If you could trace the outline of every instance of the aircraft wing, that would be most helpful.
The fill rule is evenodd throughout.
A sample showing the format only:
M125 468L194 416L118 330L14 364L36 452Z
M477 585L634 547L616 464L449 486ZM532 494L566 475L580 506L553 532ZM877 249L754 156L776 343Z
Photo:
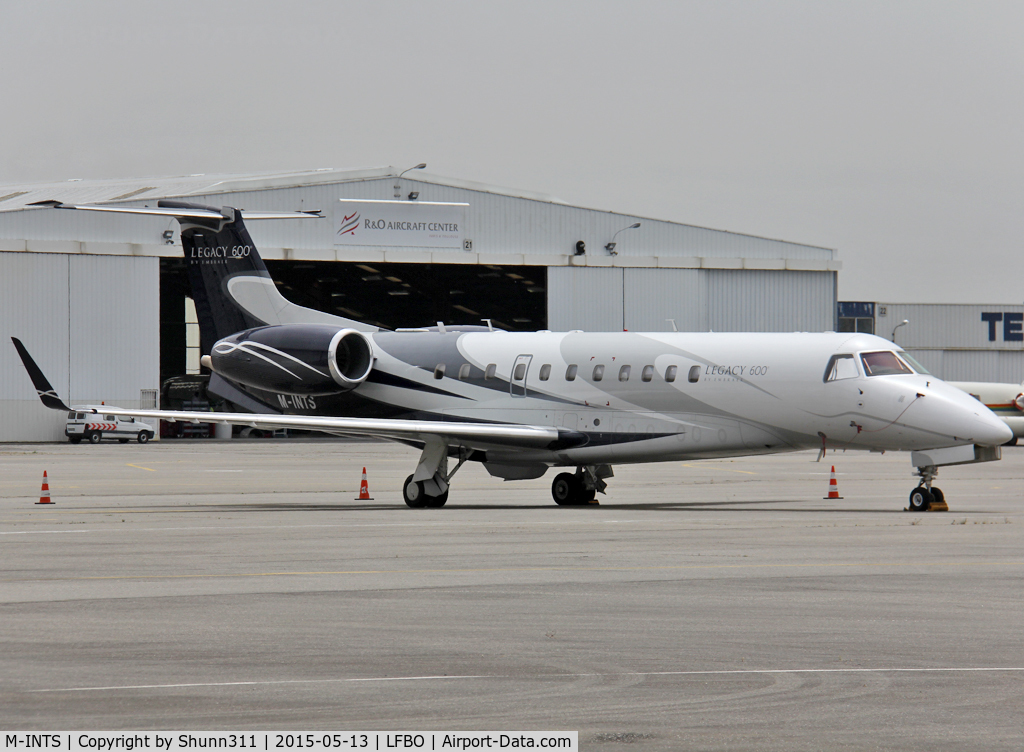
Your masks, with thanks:
M271 429L287 428L323 431L336 434L404 440L424 441L429 437L439 437L449 444L464 444L475 447L500 446L531 448L563 448L585 444L588 438L582 433L562 428L543 426L393 419L377 419L319 416L308 416L125 409L112 406L105 406L101 409L89 409L93 413L196 423L225 423ZM50 409L65 411L71 410L59 397L19 339L11 337L43 404Z
M470 445L494 445L539 448L550 448L553 444L557 446L575 446L586 441L582 434L557 427L508 424L471 423L466 422L283 415L128 409L106 406L90 411L104 414L195 423L225 423L268 429L279 429L283 428L315 430L344 435L422 441L429 437L441 437L451 443L464 443Z
M27 350L19 339L12 337L12 341L37 391L38 396L46 407L57 410L66 411L71 410L59 397L38 366L31 357Z

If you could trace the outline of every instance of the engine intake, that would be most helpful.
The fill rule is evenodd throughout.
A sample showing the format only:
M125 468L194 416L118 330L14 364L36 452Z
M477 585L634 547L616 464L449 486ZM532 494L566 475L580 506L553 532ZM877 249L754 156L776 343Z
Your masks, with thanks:
M263 327L242 332L218 341L212 349L209 364L212 370L230 380L258 389L288 394L310 396L336 394L354 389L368 377L373 367L372 343L367 336L356 330L327 325L298 324Z
M327 356L330 373L335 382L347 390L355 388L368 377L373 365L372 350L366 337L355 329L344 329L337 332L332 338L328 348Z

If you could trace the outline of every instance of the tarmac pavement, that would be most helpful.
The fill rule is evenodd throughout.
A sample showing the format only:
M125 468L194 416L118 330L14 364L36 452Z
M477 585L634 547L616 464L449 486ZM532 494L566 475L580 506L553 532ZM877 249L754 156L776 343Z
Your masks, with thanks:
M502 483L471 462L458 471L445 509L407 509L399 485L415 466L416 452L393 444L320 440L195 441L118 445L0 445L0 723L5 729L360 730L579 730L581 749L682 750L1018 750L1024 747L1024 449L1005 448L1002 462L942 468L939 478L950 512L904 513L913 481L907 454L831 453L819 464L813 452L742 459L618 467L599 506L556 507L549 490L554 471L539 480ZM35 505L44 469L48 470L53 506ZM826 500L831 464L836 465L841 500ZM373 501L354 501L365 464Z

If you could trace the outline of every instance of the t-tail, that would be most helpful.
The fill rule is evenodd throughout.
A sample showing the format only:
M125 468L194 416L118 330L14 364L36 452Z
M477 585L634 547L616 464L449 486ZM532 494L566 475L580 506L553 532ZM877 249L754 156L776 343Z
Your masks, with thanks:
M266 325L293 324L332 324L364 331L377 331L374 327L352 320L296 305L283 297L270 276L245 225L243 212L230 207L216 208L176 201L164 200L157 203L160 209L180 210L181 240L200 326L201 341L205 353L216 342L240 331ZM215 218L197 218L184 213L197 210L215 213Z

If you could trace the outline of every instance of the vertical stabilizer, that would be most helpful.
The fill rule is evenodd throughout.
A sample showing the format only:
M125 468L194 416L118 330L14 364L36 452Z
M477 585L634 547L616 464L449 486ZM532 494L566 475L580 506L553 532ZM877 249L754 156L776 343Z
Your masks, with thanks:
M240 211L227 207L221 209L183 202L163 200L158 204L161 209L184 210L178 218L181 228L181 240L200 326L202 351L208 354L216 341L243 330L265 325L308 323L334 324L363 331L377 331L376 327L296 305L282 296L270 276L245 225ZM188 210L216 212L219 218L185 216Z

